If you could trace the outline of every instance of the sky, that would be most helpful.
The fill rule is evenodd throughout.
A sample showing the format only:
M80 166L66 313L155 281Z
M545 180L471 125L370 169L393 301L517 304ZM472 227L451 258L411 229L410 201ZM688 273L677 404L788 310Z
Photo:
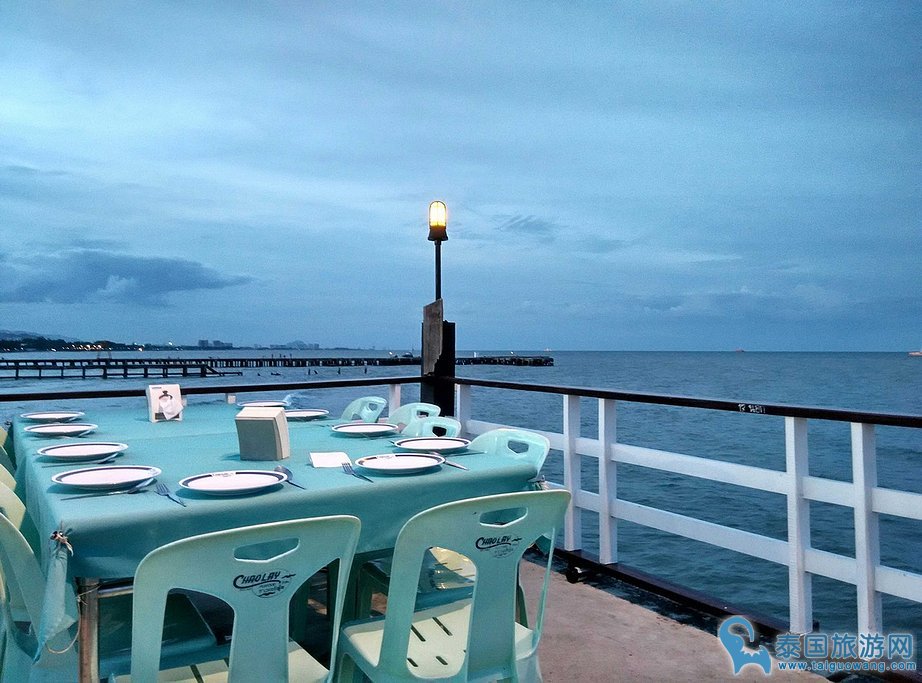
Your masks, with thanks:
M436 198L449 206L448 240L441 245L445 318L456 322L458 349L901 351L922 347L922 2L900 2L627 2L463 1L455 2L48 2L1 0L0 13L0 329L129 342L192 344L206 337L246 345L302 341L334 346L419 349L422 308L434 298L434 243L427 241L427 205Z

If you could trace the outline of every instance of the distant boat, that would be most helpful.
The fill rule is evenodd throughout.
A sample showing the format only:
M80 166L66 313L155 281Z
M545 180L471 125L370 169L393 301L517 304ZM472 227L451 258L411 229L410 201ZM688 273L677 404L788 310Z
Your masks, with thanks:
M913 351L909 352L908 356L921 357L922 357L922 350L917 350L919 351Z

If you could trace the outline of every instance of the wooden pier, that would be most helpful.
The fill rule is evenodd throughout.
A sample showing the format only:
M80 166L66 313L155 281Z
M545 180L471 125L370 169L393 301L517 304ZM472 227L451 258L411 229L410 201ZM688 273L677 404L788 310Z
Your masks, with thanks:
M420 356L303 358L278 355L269 357L251 358L244 357L232 358L70 358L35 359L0 359L0 379L101 379L199 377L242 375L242 370L252 368L292 368L394 366L420 365ZM456 365L500 365L545 367L554 365L554 359L548 356L477 356L456 358Z

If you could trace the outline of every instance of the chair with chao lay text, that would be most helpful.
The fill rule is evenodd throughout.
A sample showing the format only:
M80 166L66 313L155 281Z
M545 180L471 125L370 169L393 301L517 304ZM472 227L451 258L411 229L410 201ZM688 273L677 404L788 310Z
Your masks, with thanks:
M342 678L356 674L355 667L374 681L406 681L437 680L443 683L502 679L541 680L536 652L543 624L544 605L550 574L550 555L532 629L514 620L518 595L518 566L526 549L545 533L553 537L563 520L571 495L565 490L543 490L480 497L446 504L421 512L406 523L396 540L386 615L343 625L338 666ZM426 553L433 546L443 547L468 557L476 570L476 588L464 598L417 611L418 578Z
M397 425L400 430L417 420L423 418L438 416L441 410L439 406L432 404L420 402L415 402L402 405L393 411L387 418L387 422Z
M235 613L229 658L196 664L194 669L163 671L169 681L219 681L279 683L329 680L332 673L289 638L289 604L299 587L321 569L338 560L340 579L329 603L333 633L331 662L335 656L338 631L348 577L360 530L360 520L350 515L283 521L211 533L177 541L150 552L141 562L135 576L131 671L132 683L152 683L158 680L160 653L160 633L165 598L171 589L180 588L211 595L228 603Z
M425 571L420 575L418 600L420 605L429 605L453 599L470 592L473 585L473 567L468 557L445 548L434 546L426 554L424 560ZM485 433L475 438L469 445L470 450L479 451L492 456L526 460L534 464L537 476L551 447L547 437L529 431L505 428L499 428ZM367 562L362 566L356 601L357 614L364 616L369 614L374 593L387 594L391 571L391 558L381 558ZM525 621L524 611L520 610L520 617ZM430 418L424 422L432 420L451 418ZM456 436L450 433L445 436ZM545 544L542 540L542 550Z
M343 412L340 419L347 422L358 421L369 423L376 422L387 405L387 401L383 398L372 396L358 398L349 403Z

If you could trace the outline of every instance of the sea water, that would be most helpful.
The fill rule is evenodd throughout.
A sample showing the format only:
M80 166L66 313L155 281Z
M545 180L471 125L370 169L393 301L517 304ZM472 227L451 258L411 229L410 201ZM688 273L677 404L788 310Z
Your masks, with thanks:
M922 359L899 353L609 352L542 352L554 356L554 367L458 366L458 375L465 377L720 399L737 403L796 405L922 415ZM788 577L786 567L622 521L618 523L618 561L740 606L786 620L788 611ZM778 470L785 469L784 418L778 417L618 401L617 438L619 442ZM630 465L618 466L618 497L783 540L787 534L785 497ZM557 395L473 387L473 418L559 433L562 429L562 399ZM880 426L876 428L879 485L922 493L922 430ZM276 368L244 369L242 377L170 379L186 386L367 378L417 374L417 366L366 367ZM852 480L849 423L809 421L810 474L845 481ZM881 560L886 566L922 573L922 523L881 515ZM143 386L158 379L2 380L0 393L127 388L138 387L138 398L81 402L87 411L134 402L144 409ZM856 592L854 586L814 576L814 615L823 630L856 630ZM854 557L854 525L851 508L813 502L810 506L813 547ZM922 605L884 595L884 627L889 633L907 629L922 635ZM337 410L369 388L314 390L294 394L296 406ZM597 430L598 401L581 398L581 433L590 438ZM584 512L583 549L596 553L598 520ZM582 488L597 492L596 461L583 458ZM562 454L552 451L544 470L551 481L562 481ZM318 352L291 352L298 356L386 356L387 352ZM34 403L0 403L0 419L36 407ZM266 351L209 351L209 355L263 357ZM416 385L402 386L402 402L419 399ZM168 353L172 357L201 357L201 351ZM220 401L220 397L194 396L190 402ZM505 355L510 351L481 350L479 355Z

